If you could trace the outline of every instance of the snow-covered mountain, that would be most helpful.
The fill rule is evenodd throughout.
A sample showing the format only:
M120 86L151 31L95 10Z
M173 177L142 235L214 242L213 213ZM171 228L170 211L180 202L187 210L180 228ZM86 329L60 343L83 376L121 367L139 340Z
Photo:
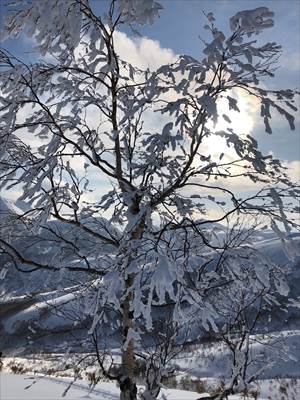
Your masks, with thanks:
M75 347L80 343L80 338L86 335L88 320L85 310L88 305L88 301L82 291L82 282L91 283L96 277L82 273L66 273L63 269L61 274L40 270L29 273L23 273L14 268L10 267L0 281L1 306L0 311L0 338L3 350L9 352L18 348L22 351L30 352L47 348L58 349L64 341L72 342ZM88 249L96 244L83 232L78 236L70 229L60 222L53 221L41 232L32 234L30 238L22 236L22 226L19 230L17 225L15 243L30 257L39 261L42 253L43 262L59 262L60 257L68 259L70 263L75 262L76 258L70 248L60 248L59 242L55 240L55 234L62 235L78 247ZM258 232L255 239L254 246L284 268L291 267L288 279L291 290L291 297L295 299L300 296L300 262L298 257L292 264L288 259L279 239L275 238L269 231ZM268 325L268 330L294 329L300 327L300 319L296 308L291 308L288 313L274 309L274 314L271 322L264 321ZM2 221L6 218L14 218L23 211L13 203L0 198L0 217ZM103 226L103 221L92 220L93 228L101 230ZM5 269L6 255L1 255L0 259L3 269ZM293 238L295 247L300 245L300 235ZM108 253L112 250L108 246L102 249L102 254ZM37 247L40 255L35 254ZM30 246L33 241L35 246ZM114 340L114 335L109 339ZM114 334L118 336L118 330Z

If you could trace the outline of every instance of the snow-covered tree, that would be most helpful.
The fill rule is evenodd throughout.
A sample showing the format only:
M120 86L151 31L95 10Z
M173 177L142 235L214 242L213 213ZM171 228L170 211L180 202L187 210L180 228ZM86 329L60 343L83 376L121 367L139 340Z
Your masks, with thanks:
M216 320L218 327L215 335L225 347L229 353L229 359L230 371L229 380L219 393L216 393L215 398L221 400L231 394L242 392L246 395L254 382L267 370L274 366L275 358L266 357L265 350L270 349L279 352L277 346L282 348L284 342L277 337L275 339L270 332L272 328L268 326L274 313L274 307L282 306L279 297L288 295L289 291L287 283L287 268L275 262L265 255L257 245L251 246L251 236L255 231L255 225L252 231L244 227L241 221L237 221L227 234L227 250L221 253L216 263L219 269L217 277L223 276L223 280L228 282L223 286L220 285L211 295L211 301L217 310L218 316ZM280 355L285 359L286 355L283 350ZM260 351L256 347L258 342Z
M84 287L82 291L92 323L89 329L90 336L100 324L108 324L107 310L113 310L118 316L113 322L121 328L123 338L121 367L115 378L119 381L122 400L136 399L135 369L137 364L135 353L143 335L153 329L153 306L173 304L173 320L179 322L188 306L201 311L203 326L214 325L214 307L203 294L224 283L223 278L207 269L207 250L222 250L224 243L214 240L219 223L226 222L236 215L259 216L279 234L287 251L292 254L293 248L284 233L297 226L292 214L297 212L295 200L299 195L299 191L277 159L261 153L254 137L233 130L230 126L232 111L239 113L239 94L243 93L256 99L261 106L261 113L267 133L271 133L271 110L282 115L294 130L294 89L268 90L263 81L273 75L280 48L277 43L258 44L254 37L273 25L272 13L265 7L239 12L230 19L230 32L228 36L216 28L214 14L207 14L208 23L205 27L212 35L211 43L205 43L204 58L200 60L185 55L155 70L141 70L120 57L116 50L116 35L125 24L135 31L139 24L151 23L163 7L153 0L111 0L104 15L99 16L88 0L26 0L11 3L2 35L3 39L17 37L24 32L31 37L41 55L40 61L29 65L2 48L0 52L1 74L0 91L1 188L23 192L19 197L27 207L24 213L2 222L0 245L9 262L25 272L41 270L63 277L77 272ZM231 188L233 182L241 177L257 184L257 192L243 198ZM92 189L102 181L104 194L93 196ZM209 152L207 144L212 140L224 150ZM186 279L194 274L198 277L194 291ZM219 101L226 101L229 113L221 115ZM222 119L226 127L221 131L215 125ZM158 119L162 125L158 130L152 122ZM104 179L111 184L111 190L105 190ZM256 268L251 285L260 276ZM38 239L28 244L28 237Z

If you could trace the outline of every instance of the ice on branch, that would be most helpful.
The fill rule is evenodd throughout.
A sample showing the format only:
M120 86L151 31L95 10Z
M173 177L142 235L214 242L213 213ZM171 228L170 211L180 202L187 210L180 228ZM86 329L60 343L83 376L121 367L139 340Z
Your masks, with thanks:
M137 23L143 25L148 23L153 24L155 17L159 16L159 12L163 7L159 3L152 0L119 0L119 9L122 14L125 18L126 23Z
M8 17L5 22L4 29L1 36L2 40L12 37L18 36L25 27L28 36L34 38L38 44L39 49L43 55L49 52L61 52L62 49L72 50L77 46L80 40L80 34L82 27L82 14L80 8L80 2L75 2L72 0L66 0L57 6L57 2L44 0L34 1L25 0L22 4L22 9L18 11L13 11Z
M272 27L274 23L272 18L275 14L266 7L259 7L253 10L247 10L241 11L234 15L230 20L230 27L232 31L241 30L239 31L246 32L250 37L252 33L258 34L264 29Z

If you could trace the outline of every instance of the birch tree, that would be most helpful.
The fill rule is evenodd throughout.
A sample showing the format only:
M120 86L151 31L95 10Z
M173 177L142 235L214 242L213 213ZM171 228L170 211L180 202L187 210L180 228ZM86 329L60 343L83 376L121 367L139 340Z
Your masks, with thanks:
M127 25L134 31L141 25L152 23L162 9L160 4L152 0L111 0L104 15L98 15L88 0L25 0L20 3L11 1L1 39L16 38L25 33L34 40L41 60L29 65L2 47L0 52L1 74L1 140L1 189L21 191L20 199L27 204L27 210L9 223L3 223L0 244L9 261L24 272L44 270L52 274L80 273L96 295L90 296L90 312L93 318L90 334L106 319L104 309L107 305L119 313L118 323L123 335L121 369L114 378L119 382L122 400L133 400L137 398L135 375L136 362L135 353L144 332L152 332L152 306L172 302L174 323L181 319L181 301L202 309L204 326L214 323L213 305L205 301L205 291L219 283L200 275L206 264L204 253L207 249L222 248L222 244L215 244L212 238L216 225L236 215L252 216L259 215L279 234L286 249L291 253L292 247L286 236L297 224L293 216L297 211L295 199L299 198L299 191L277 159L261 153L254 137L232 130L229 113L239 112L239 92L249 96L259 103L267 134L271 132L271 110L285 118L290 129L294 129L294 98L297 92L291 89L269 90L261 82L273 76L280 48L277 43L258 44L254 37L273 25L273 13L264 7L239 12L230 19L229 33L223 33L217 28L213 14L208 12L206 28L213 40L204 44L204 58L199 60L187 55L180 56L171 65L163 65L154 71L136 68L117 54L115 42L117 32ZM51 228L58 244L51 257L45 256L47 244L36 246L35 256L30 255L24 243L14 246L15 225L22 220L22 235L42 235ZM256 184L257 191L243 198L230 187L240 177ZM186 273L197 272L203 291L197 296L186 289ZM108 180L112 188L95 199L89 195L97 180ZM209 154L206 143L213 138L216 144L223 143L227 150ZM226 100L228 114L220 115L219 100ZM150 121L158 116L162 122L160 129L155 129ZM224 120L227 127L222 130L216 129L217 120ZM78 246L78 239L86 238L85 245ZM218 209L218 215L211 217L209 211ZM60 222L60 232L52 222Z

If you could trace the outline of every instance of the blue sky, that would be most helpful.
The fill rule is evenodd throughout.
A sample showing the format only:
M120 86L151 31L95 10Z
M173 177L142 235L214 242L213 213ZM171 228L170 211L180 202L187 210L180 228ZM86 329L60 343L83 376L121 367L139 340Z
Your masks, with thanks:
M138 30L146 37L158 41L161 48L170 48L175 54L189 54L197 58L202 58L201 52L202 44L199 35L205 39L207 32L202 28L206 22L202 10L206 12L212 11L217 20L215 24L225 32L229 32L229 18L237 12L246 9L252 9L257 7L266 6L275 12L275 26L261 34L261 40L265 42L275 41L282 45L283 49L280 64L281 65L274 78L264 83L270 88L300 88L300 75L299 71L300 51L300 0L267 0L263 1L251 0L159 0L164 8L152 26L143 26ZM273 132L271 136L264 132L264 127L258 115L254 119L254 125L251 134L256 137L263 151L267 153L271 150L279 159L292 161L300 159L299 113L298 115L295 132L290 132L286 121L276 118L273 124ZM26 60L35 58L31 51L31 42L23 36L20 40L9 40L3 46ZM107 0L91 0L97 13L101 13L107 4ZM2 15L4 14L4 0L0 0ZM130 34L129 29L125 33Z

